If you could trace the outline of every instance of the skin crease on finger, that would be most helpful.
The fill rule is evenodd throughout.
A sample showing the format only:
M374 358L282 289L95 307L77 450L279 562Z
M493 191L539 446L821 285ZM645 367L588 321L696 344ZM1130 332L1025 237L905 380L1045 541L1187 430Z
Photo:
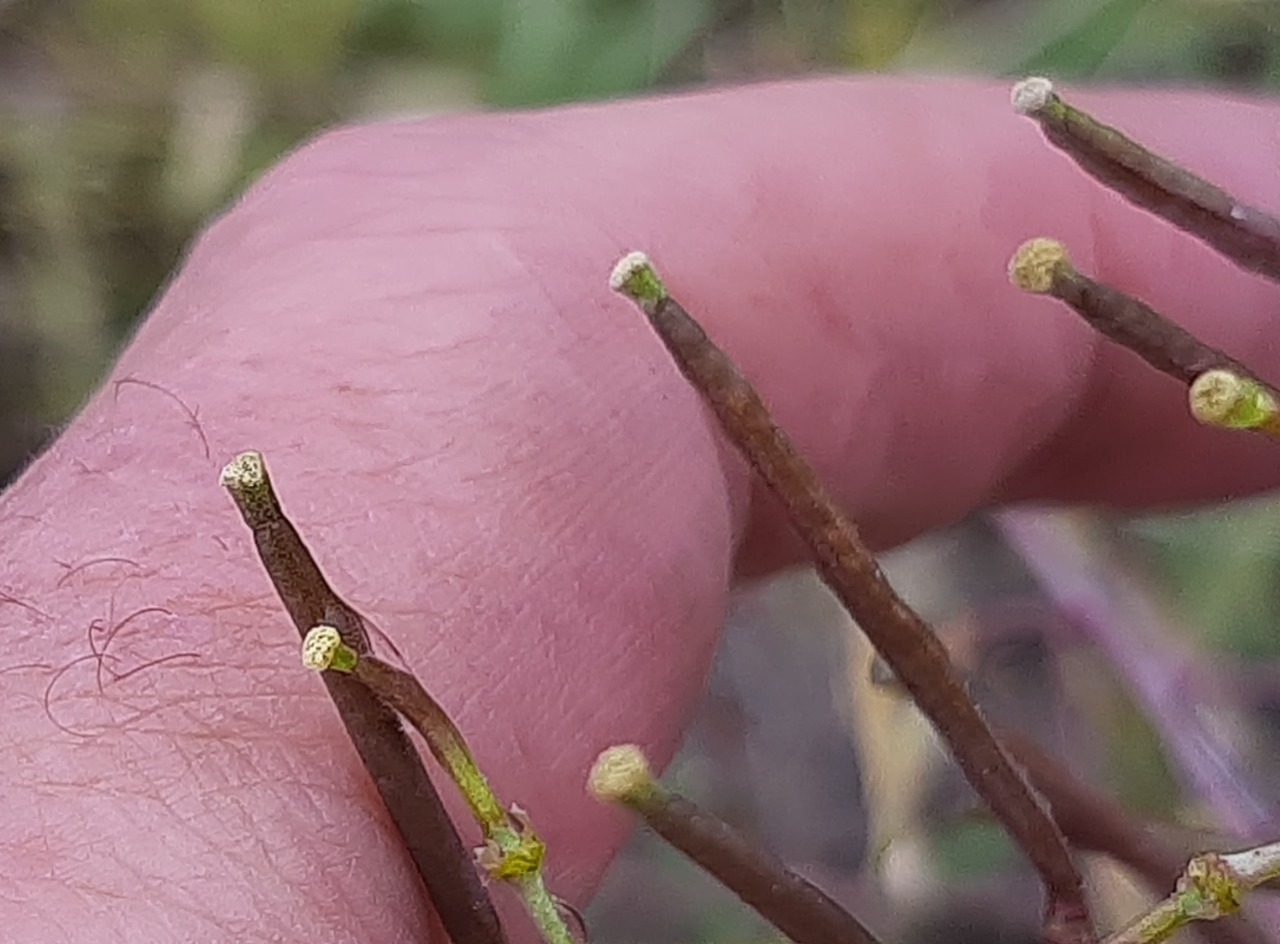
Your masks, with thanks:
M637 314L606 290L610 264L626 249L648 250L674 290L744 366L836 492L883 547L998 496L1164 501L1226 496L1274 483L1260 442L1198 429L1183 416L1179 387L1098 342L1065 311L1006 286L1004 262L1021 239L1047 232L1066 240L1080 265L1139 293L1218 344L1275 374L1279 292L1091 184L1008 110L1005 89L989 83L827 80L556 112L406 122L332 132L282 163L206 233L116 367L108 384L0 503L7 643L0 666L6 764L0 770L0 923L7 939L49 942L213 940L400 943L427 928L405 861L317 681L299 667L295 636L252 554L250 537L216 480L220 464L245 447L264 450L286 507L338 590L376 621L459 722L502 796L527 808L549 842L552 887L580 901L625 833L625 820L584 797L583 777L596 752L612 742L637 741L665 760L699 691L734 568L754 574L796 558L775 510L757 495ZM1079 98L1252 202L1276 205L1278 111L1250 102L1132 93ZM498 892L517 940L525 926Z

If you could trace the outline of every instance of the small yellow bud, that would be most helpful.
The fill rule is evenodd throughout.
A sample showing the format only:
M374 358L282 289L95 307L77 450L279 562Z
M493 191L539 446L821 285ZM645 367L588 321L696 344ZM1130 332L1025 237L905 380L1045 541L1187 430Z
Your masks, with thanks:
M1045 294L1051 292L1056 275L1071 265L1064 245L1057 240L1041 237L1025 241L1016 251L1009 264L1008 272L1010 280L1015 286L1032 293Z
M653 782L652 773L645 756L637 745L625 744L608 748L599 755L590 772L588 782L590 791L600 799L616 802L623 801L628 797L651 786Z
M358 654L343 642L341 635L335 627L326 625L318 625L309 630L302 644L302 662L305 667L316 671L331 670L349 672L354 668L358 659Z
M1207 425L1239 429L1272 429L1280 418L1280 407L1272 394L1256 381L1227 370L1212 370L1198 376L1189 388L1189 405L1194 418Z
M261 453L254 451L247 451L238 455L223 468L220 475L220 484L225 488L249 491L262 485L265 480L265 467Z

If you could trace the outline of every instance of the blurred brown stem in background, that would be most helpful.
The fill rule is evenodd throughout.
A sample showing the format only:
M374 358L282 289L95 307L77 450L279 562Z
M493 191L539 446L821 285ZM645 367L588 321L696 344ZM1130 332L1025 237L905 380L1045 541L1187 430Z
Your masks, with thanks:
M1050 805L1053 817L1073 847L1104 854L1135 871L1154 894L1164 894L1172 887L1187 861L1187 855L1164 840L1109 797L1076 777L1032 740L1018 732L1002 728L1000 736L1002 742L1025 771L1032 784ZM1240 914L1215 922L1198 926L1195 931L1212 944L1265 944L1269 939Z

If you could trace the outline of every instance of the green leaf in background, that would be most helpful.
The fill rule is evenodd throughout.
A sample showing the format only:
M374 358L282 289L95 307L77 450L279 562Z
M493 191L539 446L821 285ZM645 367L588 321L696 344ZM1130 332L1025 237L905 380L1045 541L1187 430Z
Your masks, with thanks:
M888 66L898 57L913 37L923 18L936 5L930 0L854 0L847 5L843 40L844 57L847 64L856 68L878 69Z
M505 4L498 0L472 0L466 3L455 0L366 0L348 39L346 51L350 59L359 61L384 56L406 57L421 60L435 56L448 60L481 65L491 57L503 24Z
M309 78L331 69L341 58L346 35L363 7L362 0L272 0L187 0L187 7L193 19L193 25L218 60L243 66L264 75L280 79Z
M932 2L910 42L893 64L898 68L931 72L969 71L985 75L1023 75L1040 71L1056 78L1083 78L1114 71L1123 72L1129 67L1131 48L1151 35L1160 36L1158 44L1180 43L1184 35L1227 16L1222 4L1191 0L1172 14L1169 3L1153 3L1149 0L1041 0L1037 2L995 2L974 5L962 16L953 11L954 4ZM1186 56L1178 56L1181 74L1188 72Z
M936 867L943 877L963 881L974 881L1003 871L1016 863L1018 857L1007 835L1001 826L992 820L975 819L958 820L935 831L931 838Z
M595 98L639 90L648 86L667 63L712 19L713 5L707 0L650 0L634 3L619 3L608 0L519 0L508 4L489 86L489 97L495 104L525 106Z
M1036 53L1019 63L1012 71L1018 75L1032 75L1047 74L1058 78L1073 77L1087 77L1095 74L1123 39L1137 17L1152 0L1111 0L1076 27L1055 38Z
M1171 612L1178 614L1178 628L1196 632L1202 645L1249 659L1280 658L1280 631L1277 627L1277 615L1280 611L1280 584L1275 577L1280 568L1280 503L1255 499L1196 513L1135 520L1126 526L1126 532L1139 538L1160 567Z
M580 51L580 81L583 89L593 89L592 96L613 95L645 88L655 81L668 63L675 56L704 29L711 19L714 5L706 0L652 0L646 4L620 5L596 19L589 30Z

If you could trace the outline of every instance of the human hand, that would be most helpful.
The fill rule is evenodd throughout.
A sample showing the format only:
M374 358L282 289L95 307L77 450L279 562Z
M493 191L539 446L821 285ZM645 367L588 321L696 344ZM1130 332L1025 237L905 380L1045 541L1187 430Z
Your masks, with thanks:
M760 574L797 559L782 519L759 495L641 319L606 287L610 265L627 249L647 250L674 290L756 382L779 418L875 543L885 547L989 501L1037 497L1143 504L1240 494L1280 480L1268 442L1196 427L1174 383L1097 339L1070 314L1007 286L1003 264L1021 239L1049 231L1070 245L1080 266L1145 298L1264 373L1280 365L1279 291L1098 188L1010 113L996 85L888 80L830 80L536 114L456 118L337 131L286 160L202 238L96 399L7 495L0 513L7 645L0 663L8 761L1 771L0 926L11 941L399 941L420 939L427 921L405 859L317 680L298 666L296 638L216 477L220 464L245 447L264 451L287 509L340 593L375 620L459 722L502 795L526 807L549 842L551 886L572 901L589 891L627 825L583 793L585 772L602 746L631 740L666 758L697 695L734 574ZM1280 111L1219 98L1131 93L1105 97L1106 116L1258 205L1280 190L1272 143Z

